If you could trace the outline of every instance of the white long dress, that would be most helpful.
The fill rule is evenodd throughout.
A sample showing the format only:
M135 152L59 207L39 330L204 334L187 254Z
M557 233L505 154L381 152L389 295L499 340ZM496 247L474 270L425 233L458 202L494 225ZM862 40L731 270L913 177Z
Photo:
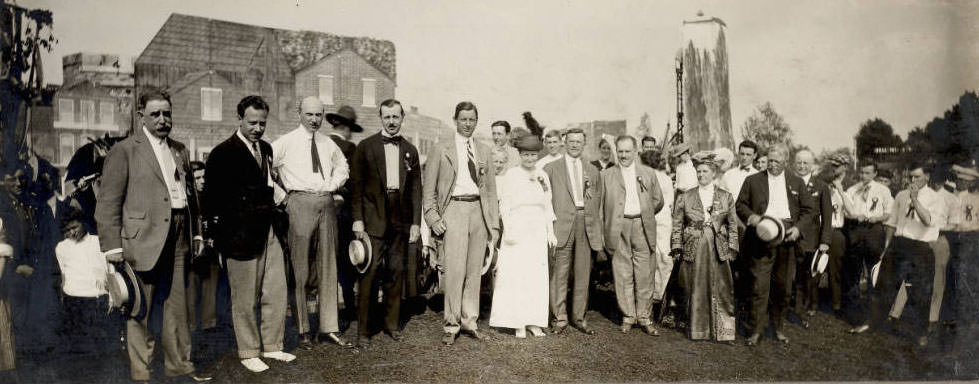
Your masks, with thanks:
M497 187L503 229L501 245L497 260L497 270L492 301L492 309L489 322L492 327L521 328L530 325L547 327L549 310L548 250L547 239L555 218L551 204L551 187L546 174L537 170L528 171L521 167L513 167L500 177Z
M654 170L663 196L664 204L662 210L655 215L657 240L653 260L654 264L653 269L653 300L662 300L668 283L673 270L673 260L670 254L670 239L672 228L672 216L675 191L672 180L666 173L660 170Z

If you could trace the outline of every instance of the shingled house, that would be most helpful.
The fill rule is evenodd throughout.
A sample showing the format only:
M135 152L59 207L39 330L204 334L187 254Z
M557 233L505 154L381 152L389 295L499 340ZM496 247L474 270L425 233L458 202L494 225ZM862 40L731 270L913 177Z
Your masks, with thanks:
M237 126L236 105L246 95L259 94L269 102L271 110L266 138L272 140L298 126L298 101L307 96L318 96L326 105L326 112L333 112L343 104L354 107L366 132L354 135L354 142L381 129L376 104L395 96L396 78L395 46L392 42L362 37L345 37L322 32L284 30L178 14L171 15L135 62L136 95L149 87L166 89L172 95L174 111L174 137L188 144L196 159L203 159L212 147L229 137Z

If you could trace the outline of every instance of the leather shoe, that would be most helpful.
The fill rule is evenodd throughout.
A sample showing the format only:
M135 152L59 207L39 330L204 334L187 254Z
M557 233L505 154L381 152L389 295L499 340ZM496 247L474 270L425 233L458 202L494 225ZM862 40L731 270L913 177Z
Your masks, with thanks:
M357 342L358 346L362 347L363 348L369 348L371 344L370 340L368 336L367 336L362 335L358 336Z
M642 330L646 333L652 336L659 336L659 333L657 329L651 324L641 325Z
M806 319L802 319L804 320L801 320L801 324L804 329L809 329L811 326L810 320Z
M350 342L342 338L342 337L339 333L331 332L323 335L322 340L345 348L351 348L355 346Z
M552 326L551 333L554 334L560 334L564 332L567 328L567 325L557 325L553 327Z
M186 375L187 378L194 382L207 382L212 380L214 378L210 375L208 375L198 372L193 372Z
M311 337L307 334L305 334L300 337L299 346L301 349L306 350L312 350L314 346Z
M472 338L478 340L485 340L489 339L489 336L480 333L476 330L463 330L462 332L466 334Z
M586 325L582 323L575 323L574 326L576 329L582 333L589 335L594 335L595 331Z
M869 325L865 324L854 327L848 331L848 332L852 334L858 334L863 333L870 329Z
M782 333L783 332L776 331L775 334L777 340L783 343L788 344L789 342L789 338Z
M456 334L449 332L445 332L443 335L442 340L443 344L449 346L453 345L456 337Z
M404 336L402 332L397 330L393 330L395 331L390 331L389 334L392 339L397 342L401 342L404 340Z
M623 333L629 333L629 332L633 326L633 324L629 324L623 323L620 327L620 331Z
M757 346L760 341L761 335L757 333L755 333L750 336L747 340L746 345L749 346Z

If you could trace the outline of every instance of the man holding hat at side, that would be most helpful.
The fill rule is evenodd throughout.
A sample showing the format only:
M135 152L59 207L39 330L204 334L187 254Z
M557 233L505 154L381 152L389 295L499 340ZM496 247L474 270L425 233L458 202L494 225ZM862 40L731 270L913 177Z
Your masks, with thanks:
M672 157L679 157L679 161L676 167L676 172L675 183L678 191L677 196L690 189L697 187L698 184L696 175L696 171L691 160L691 148L689 144L682 143L672 148Z
M810 220L814 210L812 200L802 179L784 171L788 154L787 147L775 146L769 151L769 164L766 172L753 174L745 179L736 204L738 217L747 224L741 249L744 256L750 258L749 267L753 280L751 299L751 308L748 326L753 332L746 343L750 346L757 345L770 320L778 340L787 343L788 339L781 331L789 301L793 279L793 260L800 234L798 223ZM784 241L770 240L767 230L772 222L784 228Z
M796 312L802 320L803 328L809 328L809 321L818 307L818 273L813 273L811 266L818 266L820 259L828 257L826 254L831 248L832 229L831 225L833 210L828 184L814 174L815 164L815 157L811 151L804 149L796 152L794 164L796 173L803 180L805 187L804 191L812 200L814 204L814 213L805 221L800 221L798 225L801 235L799 242L799 252L796 256L796 291L795 295L796 305Z
M369 323L371 302L377 297L378 289L383 287L386 312L384 328L396 342L403 339L399 326L401 296L404 280L405 259L408 255L408 243L416 243L420 236L421 204L422 191L420 163L417 148L401 136L400 131L405 113L400 102L390 98L381 103L379 109L382 130L360 142L350 163L352 168L350 183L352 216L353 220L352 230L356 238L372 251L372 256L359 284L358 313L358 342L363 347L369 347L370 328Z
M338 236L337 260L338 264L338 281L341 287L344 304L344 309L341 315L341 322L349 322L355 306L354 286L359 276L351 264L346 245L353 239L353 234L351 229L353 221L351 216L349 182L339 189L337 194L333 196L337 206ZM340 149L349 164L354 155L356 145L350 141L351 134L363 132L363 128L357 124L357 113L351 106L343 105L334 113L327 113L325 119L333 126L329 136Z

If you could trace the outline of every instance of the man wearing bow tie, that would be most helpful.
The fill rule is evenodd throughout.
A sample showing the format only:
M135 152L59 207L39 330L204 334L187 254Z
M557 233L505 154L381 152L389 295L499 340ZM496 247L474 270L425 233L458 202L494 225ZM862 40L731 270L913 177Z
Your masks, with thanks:
M875 180L877 173L877 164L868 161L861 164L859 168L860 182L852 186L842 195L846 216L845 229L848 235L847 251L842 264L843 274L842 279L843 303L848 319L855 326L849 332L854 333L861 333L870 328L867 324L870 299L869 294L861 296L859 285L860 276L865 267L868 272L876 264L884 250L884 230L883 223L890 218L893 199L889 189Z
M405 258L409 256L407 244L417 242L420 235L421 205L421 173L417 148L401 136L400 131L404 116L403 108L399 100L389 99L380 103L379 112L383 130L365 139L359 143L351 161L352 176L350 181L353 233L357 238L370 241L373 257L359 283L358 314L358 341L363 348L369 345L369 319L371 303L377 296L378 289L383 287L386 312L384 319L384 328L396 342L404 339L399 327L400 306L404 275Z
M637 322L647 334L658 336L658 332L653 325L651 317L653 290L652 254L656 244L656 222L655 215L664 205L662 193L653 169L635 162L637 145L635 138L631 136L620 136L615 140L619 163L601 172L602 184L604 188L602 210L605 247L612 256L612 265L617 303L623 315L620 331L627 334Z

